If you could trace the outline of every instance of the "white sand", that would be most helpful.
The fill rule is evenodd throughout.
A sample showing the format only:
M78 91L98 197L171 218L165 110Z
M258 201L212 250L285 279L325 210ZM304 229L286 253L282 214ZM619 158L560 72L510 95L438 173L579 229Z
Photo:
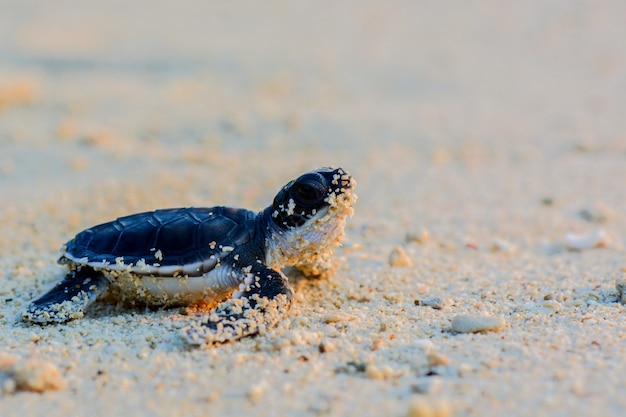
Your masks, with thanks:
M626 315L614 282L626 276L626 103L625 2L522 1L518 2L328 2L76 2L5 2L0 20L0 353L12 363L46 363L64 379L41 394L17 389L7 366L1 366L0 416L327 416L432 415L477 416L622 416L626 407ZM267 206L280 186L302 172L321 165L342 165L359 180L356 216L350 220L338 274L326 282L293 281L297 294L289 319L266 335L206 350L188 349L178 333L190 318L178 310L148 311L99 302L84 319L64 325L38 327L15 320L25 305L63 275L55 262L59 247L81 229L125 214L161 207L225 204L260 209ZM463 315L501 317L507 324L495 332L459 334L451 331L452 318ZM566 250L566 233L594 234L606 232L601 248ZM401 246L410 260L408 267L390 267L390 253Z

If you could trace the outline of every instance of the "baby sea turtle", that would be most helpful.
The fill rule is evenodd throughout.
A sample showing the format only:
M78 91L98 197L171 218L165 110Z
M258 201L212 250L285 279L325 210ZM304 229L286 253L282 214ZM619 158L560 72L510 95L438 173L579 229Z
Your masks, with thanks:
M342 242L346 218L353 214L355 180L344 169L320 168L291 181L280 190L269 207L257 213L244 209L225 207L165 209L131 215L84 230L63 246L59 262L70 269L63 280L28 306L22 316L24 320L37 323L60 323L82 317L86 309L104 292L126 302L158 306L169 306L221 302L208 317L183 329L183 336L191 344L197 345L226 342L257 333L278 323L291 304L292 291L280 269L287 265L299 267L306 276L325 276L332 272L331 250Z

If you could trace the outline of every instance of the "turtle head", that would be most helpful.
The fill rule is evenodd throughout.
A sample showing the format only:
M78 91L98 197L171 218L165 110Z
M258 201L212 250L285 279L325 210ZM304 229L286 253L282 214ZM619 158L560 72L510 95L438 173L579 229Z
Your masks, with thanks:
M340 168L321 168L305 174L285 185L276 196L272 205L266 209L273 226L267 240L266 262L273 268L279 269L286 265L296 266L308 276L326 276L334 271L334 265L330 260L333 248L340 244L344 235L344 229L347 217L353 214L353 205L357 198L353 191L357 183L347 172Z
M340 168L322 168L306 173L285 185L275 197L272 206L272 219L280 228L291 229L302 227L311 220L320 217L337 204L338 199L348 196L350 209L354 199L352 192L356 182L347 172Z

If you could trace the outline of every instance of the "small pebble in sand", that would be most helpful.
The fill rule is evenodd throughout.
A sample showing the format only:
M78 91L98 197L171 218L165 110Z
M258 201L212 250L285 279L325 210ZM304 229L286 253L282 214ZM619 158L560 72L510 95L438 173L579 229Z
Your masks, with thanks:
M439 310L443 309L446 303L445 302L442 298L438 297L428 297L421 300L416 300L415 299L414 304L420 306L425 306L430 307L434 309Z
M457 315L452 319L451 328L453 332L460 333L472 333L494 331L498 331L504 328L506 321L501 317L484 316L462 315Z
M374 351L375 351L383 347L384 347L384 341L380 339L373 340L371 350Z
M429 376L427 377L422 377L417 380L417 382L411 385L411 391L415 393L422 394L435 394L441 392L442 385L441 384L441 377Z
M618 279L615 285L617 290L619 294L618 299L622 304L626 304L626 280L624 279Z
M20 359L4 353L0 352L0 394L5 393L12 393L20 390L40 392L51 390L59 390L65 388L67 384L61 373L54 364L33 358Z
M386 365L378 366L374 364L367 364L365 371L365 375L369 378L379 380L389 380L398 378L403 375L403 371L399 370L393 370L390 366Z
M561 309L561 303L555 300L551 299L549 300L544 300L542 303L542 307L550 311L559 312Z
M433 352L435 351L435 346L431 340L427 339L417 339L410 343L411 347L419 349L426 353Z
M13 106L17 106L29 104L35 101L39 94L39 88L35 80L29 79L23 79L19 80L13 80L10 82L3 81L0 85L0 110Z
M407 417L447 417L451 415L451 411L448 402L440 399L439 400L421 396L417 396L410 401Z
M411 231L406 233L405 238L405 242L409 243L412 242L419 243L423 243L427 242L430 238L430 234L428 230L424 229L420 230L422 231L417 232L413 232Z
M390 254L389 259L389 265L393 267L412 267L412 262L406 252L402 247L398 246L393 249Z
M469 249L476 250L480 249L479 248L479 243L471 239L468 239L464 244L465 247Z
M448 357L433 350L427 353L427 357L428 365L431 367L441 366L445 366L449 364L450 361Z
M492 252L502 253L507 254L514 254L517 250L516 246L512 243L506 240L497 238L493 240L491 248Z
M612 210L607 206L601 203L590 207L583 208L577 213L580 218L590 223L605 223L610 220L614 217Z
M337 350L337 346L336 342L327 338L322 338L322 339L319 345L319 352L322 353L329 353L333 352Z
M253 404L258 403L262 399L264 395L268 390L268 384L264 381L262 381L252 386L248 392L248 398Z
M323 322L327 324L332 323L345 322L352 321L356 319L356 317L347 313L343 312L334 312L328 314L323 317Z
M582 234L568 233L564 236L565 244L566 248L572 250L582 250L594 248L605 247L610 246L610 240L608 235L604 229L597 229L590 232Z

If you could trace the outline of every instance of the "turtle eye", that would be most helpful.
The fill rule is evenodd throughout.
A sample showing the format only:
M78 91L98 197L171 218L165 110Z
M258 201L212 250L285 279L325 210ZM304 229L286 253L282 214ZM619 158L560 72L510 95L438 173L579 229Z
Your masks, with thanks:
M321 195L320 194L319 189L307 183L300 183L295 188L295 195L300 202L305 203L311 203L315 202L320 199Z

